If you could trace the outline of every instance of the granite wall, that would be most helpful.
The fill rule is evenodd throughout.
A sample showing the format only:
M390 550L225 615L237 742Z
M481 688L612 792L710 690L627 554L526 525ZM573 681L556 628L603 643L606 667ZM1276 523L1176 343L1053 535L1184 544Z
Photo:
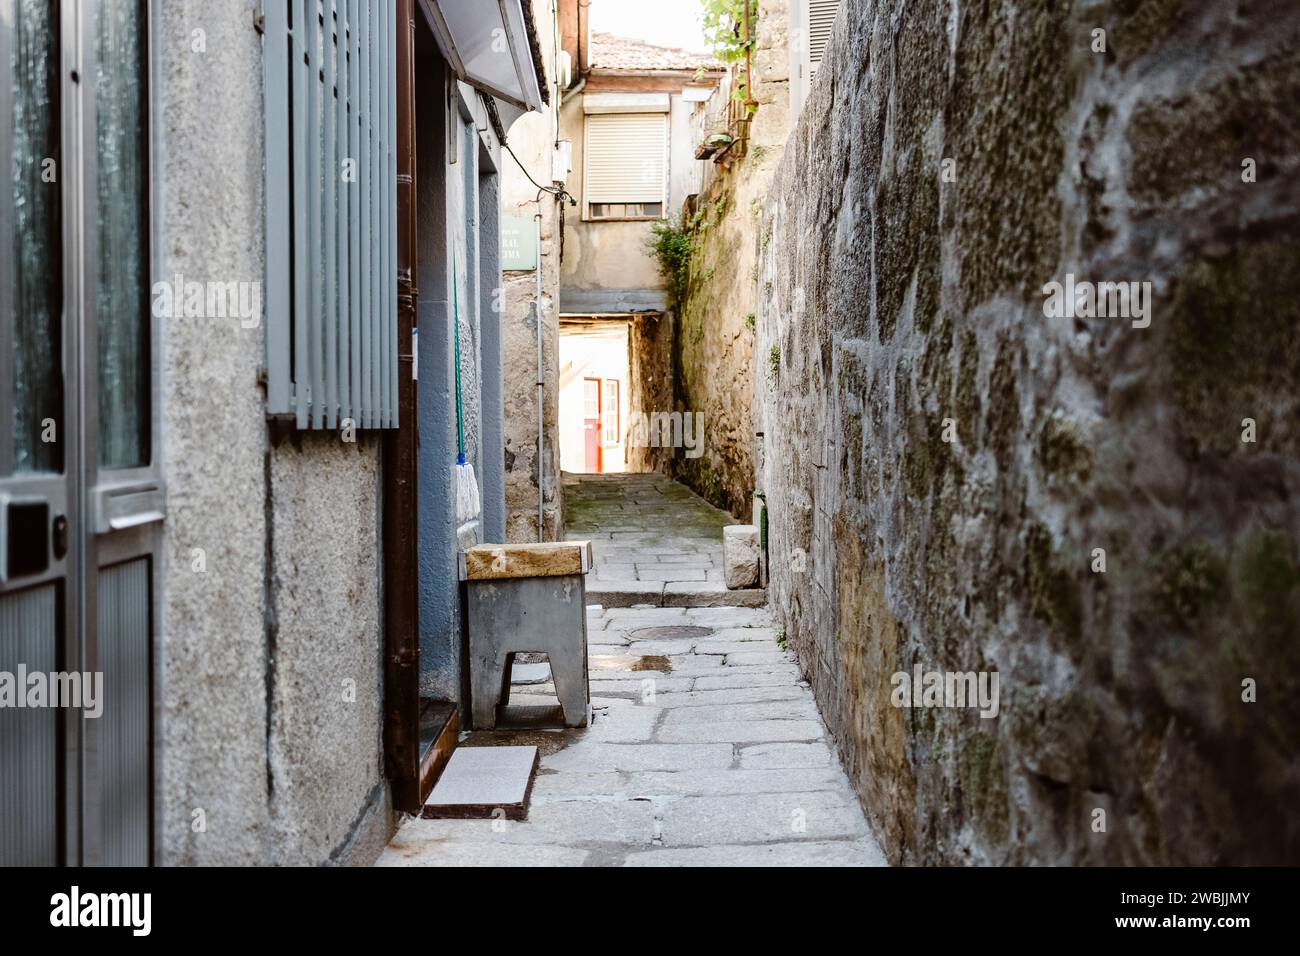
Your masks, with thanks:
M1060 3L1043 0L844 0L833 39L761 214L754 390L759 429L767 434L760 482L770 508L771 601L812 684L879 839L895 863L1261 864L1299 861L1300 670L1294 644L1300 621L1300 163L1300 13L1293 3L1259 0ZM971 707L909 706L892 676L924 672L998 673L1001 700L996 718ZM1045 286L1068 282L1137 282L1134 297L1055 311Z

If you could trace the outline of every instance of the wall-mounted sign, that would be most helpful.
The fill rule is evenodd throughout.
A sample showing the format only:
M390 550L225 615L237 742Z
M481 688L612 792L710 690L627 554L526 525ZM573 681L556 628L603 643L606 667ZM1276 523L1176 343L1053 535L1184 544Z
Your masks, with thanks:
M531 271L537 268L538 253L535 220L531 217L503 214L500 219L501 237L501 270L506 271Z

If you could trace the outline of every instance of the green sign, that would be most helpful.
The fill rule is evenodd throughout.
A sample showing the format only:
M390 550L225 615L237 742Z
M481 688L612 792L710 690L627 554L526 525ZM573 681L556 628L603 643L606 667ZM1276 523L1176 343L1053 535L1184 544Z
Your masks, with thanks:
M536 226L533 218L508 214L502 214L501 219L501 270L506 271L528 271L536 269L538 256Z

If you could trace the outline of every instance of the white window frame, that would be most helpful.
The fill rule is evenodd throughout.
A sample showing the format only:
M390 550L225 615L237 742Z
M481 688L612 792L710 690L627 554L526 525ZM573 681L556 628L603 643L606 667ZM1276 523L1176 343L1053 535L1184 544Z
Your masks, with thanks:
M670 171L670 139L671 131L668 112L634 108L623 110L601 110L584 114L583 145L583 196L582 213L584 221L600 222L621 221L656 221L664 218L667 212ZM591 173L590 146L591 141L590 128L593 118L612 116L638 116L653 115L663 124L662 167L658 199L626 200L619 202L612 200L601 200L594 202L590 199L590 177ZM660 213L653 215L627 216L597 216L592 213L593 205L633 205L656 202L660 205Z

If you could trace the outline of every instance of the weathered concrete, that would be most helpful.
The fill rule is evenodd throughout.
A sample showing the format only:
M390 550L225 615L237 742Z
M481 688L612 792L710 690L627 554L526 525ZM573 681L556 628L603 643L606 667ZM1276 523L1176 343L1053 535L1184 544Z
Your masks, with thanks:
M271 673L274 704L267 746L274 862L286 865L310 865L326 859L344 843L358 813L382 779L381 756L382 691L381 682L382 614L380 598L378 487L380 471L378 440L373 435L350 445L334 435L304 435L300 452L288 444L272 457L271 488L274 510L273 612L276 623ZM369 501L369 509L358 509L357 501Z
M373 858L376 822L386 839L393 823L380 772L379 714L378 441L365 435L351 445L335 434L302 435L272 447L258 371L265 365L265 329L266 315L247 329L234 320L179 318L159 322L161 459L168 500L159 573L157 856L164 865L315 864ZM203 7L170 1L158 5L159 36L182 37L202 29L207 51L197 55L186 42L155 46L154 93L157 99L155 275L227 282L280 281L264 275L264 245L261 37L251 28L246 4Z
M1300 621L1300 438L1295 398L1300 392L1300 198L1296 190L1300 15L1287 3L1050 3L844 0L833 38L761 216L755 393L766 445L762 481L770 511L770 584L777 616L798 653L875 829L891 860L918 863L1266 864L1300 860L1295 754L1300 751L1300 676L1291 642ZM912 669L999 673L1002 712L988 720L967 709L894 707L891 674ZM1151 282L1150 327L1135 328L1128 317L1045 318L1044 285L1070 274L1081 280ZM1243 680L1258 681L1258 703L1243 702ZM1257 441L1243 443L1244 418L1257 422ZM1106 29L1107 52L1091 49L1096 28Z

